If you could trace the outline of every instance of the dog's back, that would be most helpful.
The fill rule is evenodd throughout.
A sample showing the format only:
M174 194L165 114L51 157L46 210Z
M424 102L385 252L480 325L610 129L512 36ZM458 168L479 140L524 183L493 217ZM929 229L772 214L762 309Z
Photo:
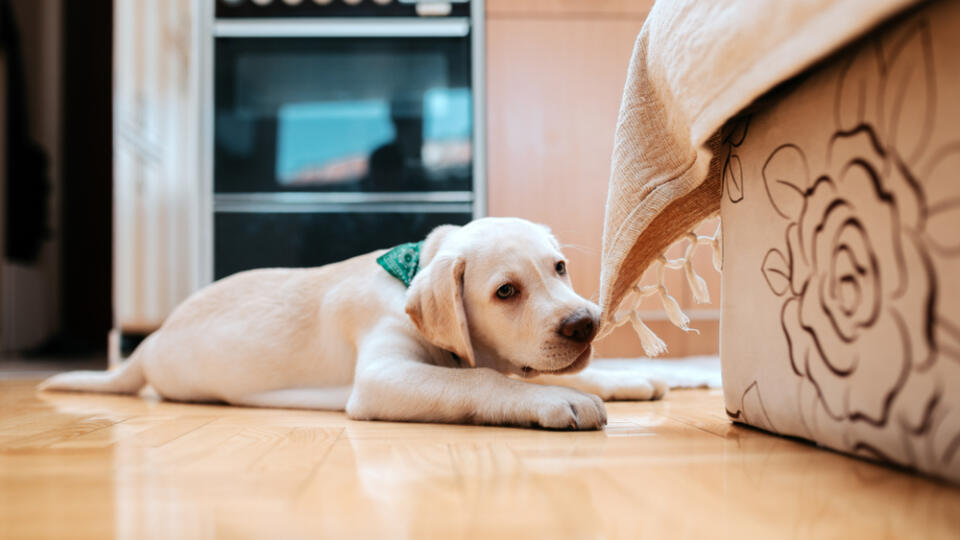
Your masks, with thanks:
M341 387L352 383L356 357L354 341L384 317L405 318L403 311L404 286L386 273L374 262L382 250L321 267L306 269L259 269L238 273L203 288L178 306L159 330L146 339L121 369L111 372L75 372L58 375L44 383L44 389L134 393L147 383L165 398L186 401L220 401L233 402L255 390L308 386L317 387Z

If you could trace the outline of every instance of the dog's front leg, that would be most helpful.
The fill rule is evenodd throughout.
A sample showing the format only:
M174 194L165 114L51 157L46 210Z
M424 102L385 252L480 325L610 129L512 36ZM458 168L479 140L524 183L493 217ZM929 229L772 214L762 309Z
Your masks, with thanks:
M348 415L355 419L532 426L556 429L600 429L606 422L606 410L600 398L570 388L533 385L511 379L493 370L485 368L451 368L435 366L420 361L422 352L420 344L389 341L362 348L359 355L353 390L346 408Z

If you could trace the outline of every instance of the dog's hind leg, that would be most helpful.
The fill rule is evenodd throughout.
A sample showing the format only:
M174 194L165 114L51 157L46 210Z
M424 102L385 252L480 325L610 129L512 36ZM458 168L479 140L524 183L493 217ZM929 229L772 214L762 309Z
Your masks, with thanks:
M269 391L242 397L237 399L231 399L227 400L230 404L254 407L279 408L320 410L343 411L352 391L352 385L346 386L322 388L294 388Z
M522 379L526 382L537 384L565 386L596 395L605 401L644 401L661 399L667 392L668 388L666 384L658 379L646 377L641 370L601 370L591 366L578 373L557 375L549 374L542 374L532 378Z

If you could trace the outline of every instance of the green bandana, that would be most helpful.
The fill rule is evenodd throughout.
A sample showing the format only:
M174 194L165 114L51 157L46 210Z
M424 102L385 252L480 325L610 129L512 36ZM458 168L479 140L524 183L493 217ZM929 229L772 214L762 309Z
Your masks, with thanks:
M391 249L381 256L377 258L377 263L382 267L390 274L403 282L408 287L419 269L420 252L423 242L419 242L402 244Z

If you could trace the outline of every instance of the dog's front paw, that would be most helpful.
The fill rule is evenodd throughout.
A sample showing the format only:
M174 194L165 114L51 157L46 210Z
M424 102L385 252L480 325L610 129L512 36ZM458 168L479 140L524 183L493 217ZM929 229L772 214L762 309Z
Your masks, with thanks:
M588 389L598 395L605 401L639 401L656 400L661 398L668 392L668 385L662 380L647 377L631 371L596 371L581 376L589 385Z
M534 398L533 406L534 410L534 423L544 428L557 429L597 430L602 428L607 422L607 413L602 400L597 396L564 387L541 387Z
M668 387L666 383L660 380L645 378L635 378L632 380L614 382L608 386L608 394L603 398L608 401L637 401L656 400L661 398L667 393Z

